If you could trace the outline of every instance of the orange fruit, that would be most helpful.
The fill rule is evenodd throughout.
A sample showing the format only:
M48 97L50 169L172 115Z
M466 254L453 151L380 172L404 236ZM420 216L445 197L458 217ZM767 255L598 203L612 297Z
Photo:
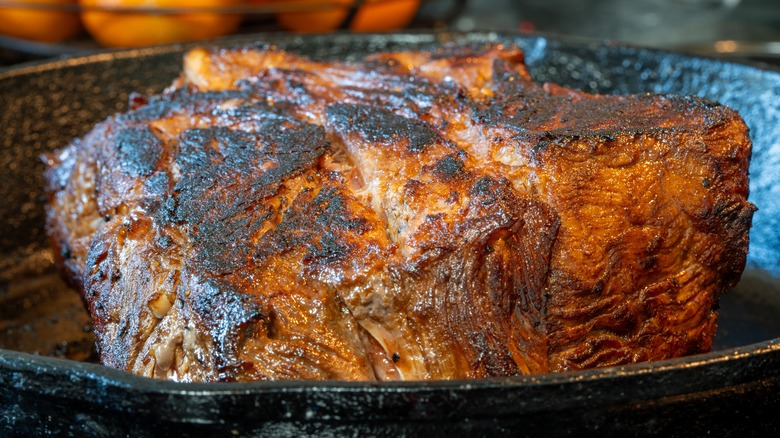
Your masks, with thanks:
M135 13L121 10L111 11L110 8L122 8L127 9L140 8L145 9L162 8L166 9L177 8L187 9L214 8L237 5L239 0L79 0L82 7L82 20L87 30L94 39L104 46L115 47L133 47L214 38L232 33L239 26L242 16L235 14L226 14L217 12L199 11L172 14L168 13Z
M78 14L74 12L67 12L66 6L76 5L78 0L26 0L19 3L28 3L31 7L12 7L0 6L0 33L18 38L42 42L53 43L62 41L77 35L80 29L79 18Z
M301 9L307 6L318 9L313 11L297 12L286 12L277 14L277 22L286 29L298 32L326 32L336 30L347 17L352 0L294 0L289 4L301 5ZM366 0L356 14L348 29L355 31L364 32L371 31L388 31L403 28L411 22L419 8L420 0Z

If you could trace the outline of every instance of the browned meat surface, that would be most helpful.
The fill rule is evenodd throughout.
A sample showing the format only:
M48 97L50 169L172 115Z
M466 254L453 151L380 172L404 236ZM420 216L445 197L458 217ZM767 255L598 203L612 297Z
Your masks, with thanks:
M185 73L163 95L135 99L134 110L110 118L48 159L49 231L64 275L80 289L92 315L101 359L106 365L143 375L190 381L294 379L393 380L470 378L552 372L668 358L710 350L716 327L718 296L736 284L744 266L753 207L747 200L750 143L746 126L733 110L689 96L598 96L531 81L518 49L490 46L376 54L356 63L318 62L277 50L194 50L185 57Z

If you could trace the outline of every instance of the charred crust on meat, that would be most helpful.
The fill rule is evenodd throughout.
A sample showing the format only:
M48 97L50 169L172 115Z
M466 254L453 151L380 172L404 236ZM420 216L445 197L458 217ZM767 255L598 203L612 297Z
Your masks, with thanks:
M445 213L438 213L436 214L430 214L426 215L425 220L427 222L439 222L445 219L446 215Z
M423 152L428 146L434 143L443 141L439 134L425 122L409 119L382 108L371 107L360 105L338 104L329 106L326 110L327 123L335 129L348 134L355 133L368 142L394 146L398 142L406 144L405 149L410 152L415 153Z
M119 161L124 172L133 177L148 176L154 171L163 152L163 146L160 140L151 131L148 127L132 127L121 130L117 135L116 144Z
M175 162L178 166L183 174L187 175L195 173L218 162L222 158L216 148L212 146L215 141L219 131L231 136L230 131L225 128L217 128L213 129L189 129L180 134L178 143L179 151L175 158Z
M147 199L156 200L168 194L171 188L171 177L165 172L161 171L157 171L144 181L144 194Z
M118 117L118 121L146 122L170 116L176 113L201 111L207 108L212 107L221 102L237 99L246 99L250 96L249 91L237 90L197 92L193 93L189 88L184 87L165 94L153 96L144 104L129 112Z
M163 236L158 237L157 242L156 240L157 245L164 249L166 249L172 246L173 244L173 239L171 236L167 235L163 235Z
M455 154L449 154L435 163L433 169L433 173L442 180L445 181L459 177L465 173L465 165L463 161L457 158Z
M213 279L207 279L196 290L190 300L190 304L199 321L207 326L209 335L214 343L215 351L216 367L222 368L239 365L238 350L238 344L241 332L247 325L256 323L264 318L267 313L255 297L248 295L237 290L229 283Z
M277 227L263 236L255 247L254 259L260 263L271 257L300 249L304 251L302 261L307 269L314 270L328 266L337 267L343 261L356 256L354 241L371 229L365 218L357 216L357 212L350 210L344 193L339 188L326 186L315 194L312 190L304 190L292 202Z
M547 95L541 87L532 86L524 91L524 99L515 99L516 93L500 93L495 101L488 102L474 101L470 103L474 120L488 127L505 127L515 132L514 137L524 141L535 141L541 145L552 139L564 145L566 139L581 138L614 138L619 135L647 134L678 131L684 126L716 126L725 120L723 107L700 98L688 96L654 95L620 96L591 96L578 92L571 92L576 96Z
M176 198L173 194L164 197L159 201L149 201L149 205L152 217L160 224L163 225L179 222L176 216L176 207L177 203Z
M323 265L344 260L349 254L349 245L343 243L340 238L332 233L326 233L320 237L318 244L310 246L309 250L303 259L303 262L309 264L321 264Z
M496 180L488 176L483 176L476 181L471 188L469 193L471 196L478 197L483 199L482 203L488 204L494 202L492 196L495 192L499 185Z
M161 218L167 217L176 222L190 225L190 236L198 247L196 261L205 268L224 273L231 272L251 257L253 237L275 213L263 200L275 194L284 180L302 174L305 170L314 168L320 157L328 148L323 129L318 126L274 115L264 118L260 115L256 132L235 131L224 128L194 129L186 131L180 137L180 154L174 159L186 174L174 185L174 194L170 196L157 214Z
M251 257L253 250L252 239L257 233L274 214L269 207L262 205L255 205L250 209L234 215L207 218L198 224L197 228L192 234L192 240L199 245L194 261L204 268L217 273L228 274L245 264L247 259Z
M368 226L365 219L361 217L352 217L346 205L345 195L341 191L334 187L326 187L318 193L312 202L317 206L321 206L321 214L316 215L315 222L324 228L329 228L333 227L346 230L357 233L362 233L367 230Z

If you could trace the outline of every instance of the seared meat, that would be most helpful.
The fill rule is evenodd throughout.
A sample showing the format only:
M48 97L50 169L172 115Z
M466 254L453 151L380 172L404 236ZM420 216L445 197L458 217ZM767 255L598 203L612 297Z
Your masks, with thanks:
M351 63L314 61L278 50L192 50L185 58L185 74L160 96L134 98L134 109L97 125L90 133L48 158L49 231L63 274L81 290L93 318L102 363L139 374L188 381L295 379L392 380L467 378L552 372L668 358L710 350L716 327L718 296L736 284L744 266L753 207L747 200L750 143L746 126L734 110L692 97L658 96L599 96L532 81L518 49L492 46L378 54Z

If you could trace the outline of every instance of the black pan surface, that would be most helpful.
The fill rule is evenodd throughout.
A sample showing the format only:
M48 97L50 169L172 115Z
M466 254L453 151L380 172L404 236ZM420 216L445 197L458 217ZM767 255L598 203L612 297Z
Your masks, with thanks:
M780 213L778 205L780 170L780 71L764 66L746 65L653 50L548 37L477 33L341 34L308 36L260 35L220 40L215 45L272 44L317 58L346 59L375 51L431 47L447 42L478 43L493 41L522 46L534 78L597 93L676 93L701 95L737 109L749 124L754 144L750 200L760 208L754 217L748 266L738 287L721 300L721 318L713 352L675 360L550 375L466 381L367 384L338 382L285 382L226 384L185 384L140 378L91 363L89 323L72 291L66 289L53 272L43 228L41 153L63 146L107 116L126 109L129 92L158 93L180 73L183 45L102 54L27 66L0 72L0 347L0 436L280 436L360 436L451 435L482 436L508 432L517 435L579 435L588 431L608 435L767 435L780 429L780 314Z

